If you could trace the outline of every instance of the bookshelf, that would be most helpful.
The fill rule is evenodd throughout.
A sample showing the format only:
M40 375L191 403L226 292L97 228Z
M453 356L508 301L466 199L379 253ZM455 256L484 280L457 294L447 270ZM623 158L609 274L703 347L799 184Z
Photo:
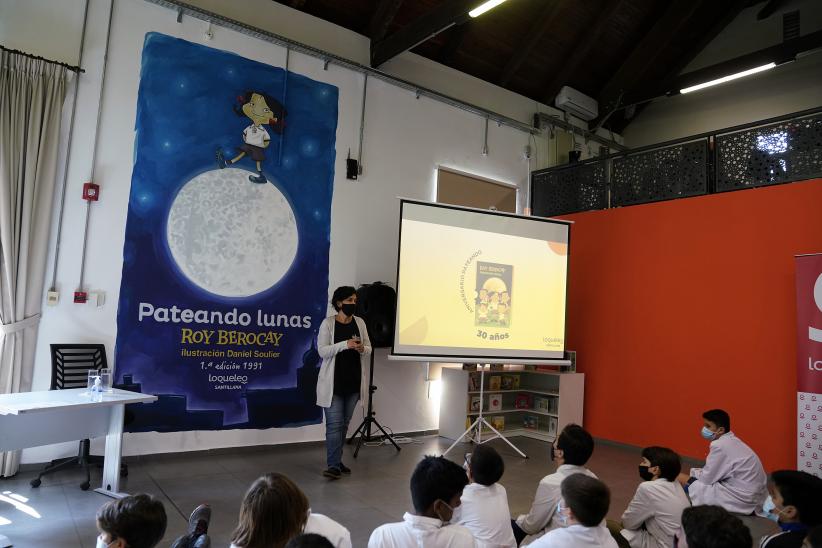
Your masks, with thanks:
M583 424L584 373L529 370L520 365L508 365L502 370L493 371L486 369L483 409L484 417L507 437L520 436L551 442L567 423ZM458 366L445 366L442 370L442 396L440 410L439 435L454 440L458 438L478 414L479 384L480 371L467 371ZM497 428L501 421L504 428ZM484 434L491 430L483 429Z

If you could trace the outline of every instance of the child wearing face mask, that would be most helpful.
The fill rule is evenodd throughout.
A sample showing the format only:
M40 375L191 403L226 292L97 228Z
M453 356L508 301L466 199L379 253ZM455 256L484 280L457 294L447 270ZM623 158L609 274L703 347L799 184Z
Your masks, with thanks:
M407 548L430 547L457 548L477 548L476 541L467 528L456 524L449 524L454 514L454 509L460 506L463 490L469 482L464 469L444 457L426 456L416 467L412 475L410 484L414 513L404 513L403 522L382 525L371 533L368 548Z
M760 544L760 548L800 548L811 527L822 525L822 479L802 471L788 470L774 471L769 478L768 489L770 494L764 508L769 518L778 522L781 532L763 538Z
M610 491L602 481L584 474L572 474L562 481L561 488L562 499L558 505L557 516L564 526L550 531L528 546L535 548L584 548L589 547L618 548L617 543L606 528L604 520L609 508L610 500Z
M753 543L750 531L737 516L733 515L723 508L715 505L704 505L686 508L682 515L682 528L677 534L674 540L673 548L750 548Z
M591 435L579 425L569 423L562 431L550 449L550 459L557 464L556 470L542 479L538 485L534 499L528 514L521 515L511 523L518 544L526 545L551 530L564 526L556 511L557 505L561 499L561 485L564 479L573 474L580 473L596 478L595 474L584 467L592 455L594 448L594 441Z
M96 516L97 526L100 533L96 541L96 548L152 548L158 544L165 534L167 523L167 517L162 503L149 494L137 494L108 502L99 509Z
M636 493L623 514L621 523L608 521L608 526L620 546L629 546L633 548L669 548L672 544L676 533L681 527L681 516L684 509L690 507L690 502L681 485L676 481L681 469L680 456L670 449L652 446L642 450L639 474L643 482L638 487Z
M730 417L724 410L714 409L703 413L704 424L701 433L703 438L710 441L710 448L704 467L690 469L690 475L680 474L679 479L694 505L718 505L733 513L750 515L759 510L767 495L767 478L759 458L751 448L734 435L730 426Z

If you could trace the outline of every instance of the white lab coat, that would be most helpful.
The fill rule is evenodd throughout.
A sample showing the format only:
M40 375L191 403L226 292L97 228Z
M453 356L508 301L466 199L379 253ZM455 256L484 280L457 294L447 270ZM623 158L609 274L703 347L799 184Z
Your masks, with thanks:
M506 489L498 483L488 486L475 483L471 483L464 488L460 506L456 508L452 522L466 527L475 538L480 548L516 548L516 542L510 520L510 513Z
M552 530L533 542L529 547L536 548L584 548L588 547L605 548L618 548L618 545L605 525L604 521L598 527L588 527L578 524L571 525L567 527Z
M671 548L674 536L681 527L681 518L683 510L690 506L690 502L679 482L659 478L652 481L646 481L640 484L632 500L622 516L622 522L624 529L621 533L633 548Z
M444 525L442 520L405 513L403 517L404 522L385 524L373 531L368 542L368 548L476 548L477 544L470 532L464 527L458 524Z
M332 519L320 514L310 513L306 524L302 533L311 533L318 534L328 539L335 548L352 548L352 544L349 531L344 527ZM232 543L230 548L241 548Z
M334 388L335 356L347 348L347 341L334 342L335 315L324 319L320 325L317 340L317 351L322 359L317 386L317 405L324 408L330 407L332 401ZM354 320L357 324L364 350L360 357L362 369L361 374L360 401L365 405L368 395L369 355L372 351L370 340L364 320L354 315Z
M690 476L697 479L690 485L688 493L694 505L719 505L730 512L748 515L760 509L767 496L767 477L759 459L752 449L739 439L731 431L712 441L704 468L691 468Z
M578 473L582 473L594 478L597 476L586 468L581 466L565 464L558 467L554 473L543 478L539 484L529 513L518 517L516 521L520 528L529 535L523 541L521 545L525 546L549 531L563 526L555 515L557 506L562 497L560 487L561 483L566 477Z

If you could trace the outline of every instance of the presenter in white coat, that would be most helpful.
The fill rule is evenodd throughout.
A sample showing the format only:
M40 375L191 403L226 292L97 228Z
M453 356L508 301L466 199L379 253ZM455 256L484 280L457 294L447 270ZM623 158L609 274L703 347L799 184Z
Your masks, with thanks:
M717 505L732 513L747 515L762 511L762 506L767 496L767 477L759 458L751 448L734 435L730 428L730 417L724 410L714 409L703 413L704 424L701 434L705 439L710 441L710 450L703 468L691 468L690 475L680 474L680 481L685 487L694 506L701 505Z
M681 518L683 510L690 507L690 502L681 485L677 480L681 470L681 461L679 455L667 448L659 447L648 447L642 450L639 474L644 481L639 485L635 494L622 516L622 520L619 524L608 521L608 525L620 545L625 545L617 535L625 539L632 548L670 548L673 544L675 534L681 529Z
M317 350L322 359L317 386L317 405L324 409L326 421L327 468L322 474L331 479L337 479L352 472L342 461L342 454L349 424L358 401L366 401L368 386L368 357L372 350L364 320L354 315L357 301L356 288L344 285L334 291L331 302L337 314L324 319L319 328Z

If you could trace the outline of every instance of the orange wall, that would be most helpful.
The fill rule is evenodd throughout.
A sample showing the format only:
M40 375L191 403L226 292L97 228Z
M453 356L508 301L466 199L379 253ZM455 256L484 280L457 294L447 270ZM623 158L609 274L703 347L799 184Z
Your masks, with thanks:
M702 410L721 406L731 414L732 429L758 453L767 470L796 467L796 339L794 254L822 252L822 178L812 181L565 216L576 223L572 228L568 315L568 348L578 350L578 369L586 374L585 424L594 436L638 446L666 445L689 457L704 458L708 447L699 435Z

